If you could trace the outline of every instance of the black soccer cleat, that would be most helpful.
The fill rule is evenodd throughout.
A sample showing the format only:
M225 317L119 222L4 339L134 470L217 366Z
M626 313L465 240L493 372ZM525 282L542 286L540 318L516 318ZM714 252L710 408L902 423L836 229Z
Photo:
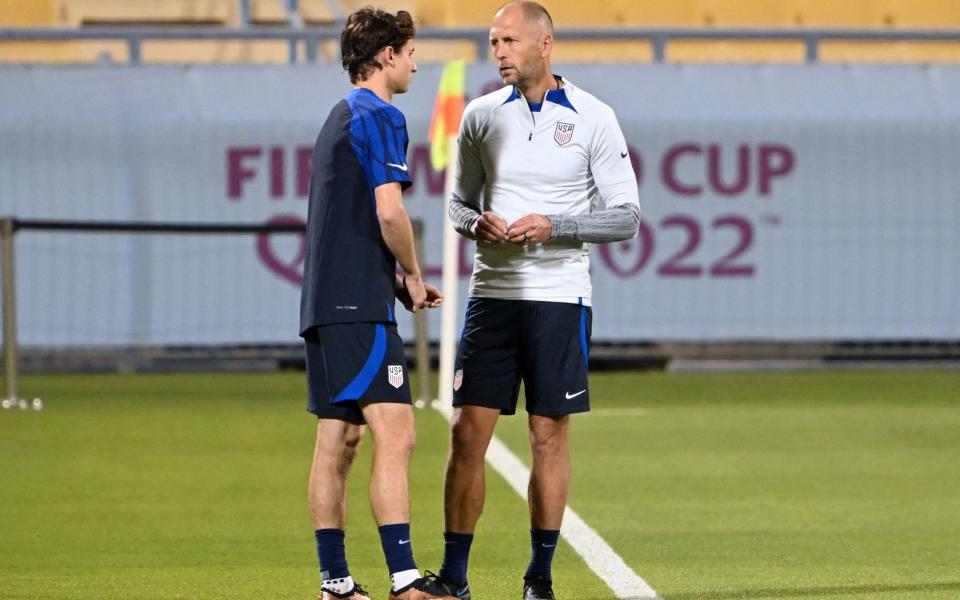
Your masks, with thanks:
M457 600L457 598L447 593L445 589L436 584L436 575L427 571L424 577L419 578L407 586L399 590L395 591L391 590L388 596L388 600Z
M556 600L552 588L552 581L540 577L524 578L523 596L523 600Z
M448 578L442 575L437 575L430 571L425 571L425 575L438 589L442 589L447 595L452 596L460 600L472 600L469 585L460 586Z

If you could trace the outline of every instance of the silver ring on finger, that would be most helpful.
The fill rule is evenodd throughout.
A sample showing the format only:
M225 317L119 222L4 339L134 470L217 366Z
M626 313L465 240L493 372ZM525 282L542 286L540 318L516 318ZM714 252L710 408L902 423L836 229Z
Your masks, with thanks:
M525 243L529 241L529 238L527 232L524 232L523 235L523 240Z

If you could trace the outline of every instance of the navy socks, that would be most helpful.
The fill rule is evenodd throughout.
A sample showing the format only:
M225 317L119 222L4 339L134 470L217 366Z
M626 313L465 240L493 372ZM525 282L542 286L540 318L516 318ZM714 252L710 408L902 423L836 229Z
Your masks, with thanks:
M470 549L473 539L473 534L465 534L445 532L444 537L445 544L444 549L444 558L439 574L461 587L467 585L467 568Z
M344 578L350 575L345 555L344 534L343 530L337 529L317 529L315 533L318 555L321 571L321 579L330 580Z
M410 539L410 527L409 523L380 526L379 530L382 547L390 574L400 573L404 571L417 569L413 556L412 547Z
M531 536L532 558L525 575L525 579L542 578L548 581L552 581L552 574L551 570L552 562L560 534L559 530L550 530L530 529Z

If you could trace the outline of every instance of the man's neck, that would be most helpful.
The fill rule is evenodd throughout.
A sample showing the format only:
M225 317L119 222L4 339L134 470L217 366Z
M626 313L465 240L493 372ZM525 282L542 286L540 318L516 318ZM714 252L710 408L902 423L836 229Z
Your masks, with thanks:
M539 104L543 102L548 91L559 88L560 82L554 76L549 69L534 83L530 83L523 87L518 87L519 90L529 104Z
M383 78L377 77L372 77L365 80L360 81L355 84L355 87L366 89L372 92L385 102L392 103L392 91Z

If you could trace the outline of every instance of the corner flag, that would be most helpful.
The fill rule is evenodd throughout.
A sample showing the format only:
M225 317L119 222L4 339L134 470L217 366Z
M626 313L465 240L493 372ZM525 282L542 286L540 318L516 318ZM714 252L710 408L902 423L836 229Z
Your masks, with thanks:
M456 175L457 137L465 106L465 60L455 60L447 63L444 68L437 94L428 137L431 144L431 165L437 172L446 169L443 209L443 264L442 287L446 298L441 307L441 323L440 368L438 382L438 402L441 407L452 407L453 370L456 350L457 295L459 282L459 237L454 230L447 209L447 202L452 196Z
M437 94L428 136L431 146L431 164L436 171L441 171L447 166L449 153L449 138L457 135L465 105L465 61L461 59L448 62L444 68Z

